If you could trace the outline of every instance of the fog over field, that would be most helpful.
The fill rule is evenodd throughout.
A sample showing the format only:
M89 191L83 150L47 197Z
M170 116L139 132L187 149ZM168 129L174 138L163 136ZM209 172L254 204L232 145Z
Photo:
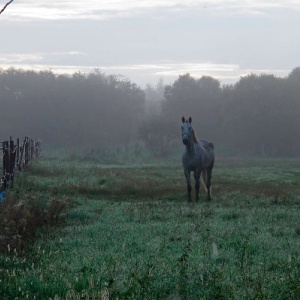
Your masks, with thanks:
M299 25L300 1L283 1L275 3L268 0L247 2L218 0L214 1L161 1L90 1L51 1L1 2L2 10L0 22L1 35L0 60L0 101L1 109L0 138L6 139L5 135L19 136L26 135L42 138L45 145L60 146L80 145L86 147L106 149L114 147L134 147L137 152L146 150L156 156L170 156L181 145L179 129L181 116L192 116L194 128L200 138L213 141L221 155L299 156L300 142L296 137L299 128L300 102L298 57L300 42L295 32Z
M238 155L299 157L300 141L297 137L300 126L300 67L292 70L287 77L282 78L271 75L250 75L243 77L234 85L221 85L217 79L205 75L198 79L188 74L179 76L172 84L166 85L162 79L155 85L147 85L144 90L128 79L119 76L107 75L98 70L87 74L80 73L57 75L50 71L28 71L17 69L0 70L0 92L1 116L0 136L3 141L9 135L16 137L28 136L42 139L45 146L108 149L134 148L135 153L148 152L155 156L167 156L175 154L183 147L180 129L182 115L194 117L192 124L199 138L213 141L219 155L233 156Z

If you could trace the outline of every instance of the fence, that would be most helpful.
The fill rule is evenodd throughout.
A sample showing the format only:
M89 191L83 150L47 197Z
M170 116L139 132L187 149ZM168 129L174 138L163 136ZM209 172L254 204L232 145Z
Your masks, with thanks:
M0 149L3 153L2 168L3 175L0 180L0 192L2 192L9 187L12 187L14 180L16 172L20 172L28 170L28 166L30 161L35 158L39 156L40 152L41 142L40 140L35 140L25 137L24 141L21 143L18 137L15 142L10 136L10 141L5 141L1 143Z

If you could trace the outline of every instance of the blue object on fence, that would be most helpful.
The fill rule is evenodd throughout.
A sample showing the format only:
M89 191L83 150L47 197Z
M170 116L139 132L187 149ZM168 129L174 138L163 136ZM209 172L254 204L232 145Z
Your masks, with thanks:
M4 192L0 192L0 203L5 197L5 193Z

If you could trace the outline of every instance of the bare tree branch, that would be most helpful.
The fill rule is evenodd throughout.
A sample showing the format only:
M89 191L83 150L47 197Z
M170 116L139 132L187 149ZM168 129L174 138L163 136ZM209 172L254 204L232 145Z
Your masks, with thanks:
M13 2L13 0L12 0L7 3L6 4L1 10L0 13L1 15L2 13L6 8L9 4Z

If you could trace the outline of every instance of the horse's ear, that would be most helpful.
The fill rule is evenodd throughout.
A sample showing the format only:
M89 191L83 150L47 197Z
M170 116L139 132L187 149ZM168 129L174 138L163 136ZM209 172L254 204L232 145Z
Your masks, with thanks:
M192 119L193 118L189 117L189 123L192 123Z
M185 117L183 115L182 120L183 124L185 121Z

